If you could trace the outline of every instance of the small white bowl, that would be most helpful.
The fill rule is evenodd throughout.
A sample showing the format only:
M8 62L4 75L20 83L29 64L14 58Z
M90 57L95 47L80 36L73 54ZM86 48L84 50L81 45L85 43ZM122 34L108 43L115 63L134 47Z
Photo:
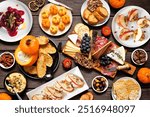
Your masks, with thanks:
M109 86L107 78L103 76L95 76L97 77L93 78L92 82L91 86L92 84L92 88L95 92L99 93L102 93L106 91L108 88L108 84ZM98 78L104 78L105 80L106 86L103 91L98 91L94 88L93 83L94 85L94 80Z
M15 63L15 59L14 55L10 52L3 52L0 56L0 57L5 54L10 54L13 58L13 62L11 66L7 67L6 67L2 64L0 64L0 68L1 67L4 69L9 69L13 67Z
M146 63L147 62L139 64L134 61L133 56L134 52L138 50L139 50L143 51L146 55L146 62L148 59L148 55L146 51L143 49L140 48L136 49L132 52L131 57L132 60L134 64L138 65L142 65Z

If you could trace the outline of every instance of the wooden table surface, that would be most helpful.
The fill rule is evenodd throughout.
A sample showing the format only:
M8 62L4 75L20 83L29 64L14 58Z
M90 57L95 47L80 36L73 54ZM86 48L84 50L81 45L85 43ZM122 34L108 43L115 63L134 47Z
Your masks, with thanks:
M32 12L34 22L30 33L29 34L37 36L43 35L47 36L51 39L57 44L61 41L64 45L66 41L68 34L72 32L74 27L76 24L81 22L84 23L81 18L80 13L81 6L85 0L57 0L73 8L73 23L71 29L65 34L59 37L53 37L49 36L43 32L40 28L38 21L39 10L38 12ZM94 95L94 99L97 100L112 100L111 95L112 83L118 79L118 78L126 76L131 76L129 75L119 71L116 76L115 79L108 78L109 82L109 86L108 90L105 93L101 94L95 94L91 88L91 82L94 77L98 75L102 75L98 72L89 70L82 67L79 67L82 73L90 88L89 91L92 91ZM143 1L137 0L126 0L126 2L125 6L134 5L136 5L142 7L148 11L150 14L149 0L141 0ZM1 41L0 42L0 53L7 51L14 52L19 43L19 42L12 43L8 43ZM4 70L0 68L0 92L2 92L7 91L4 89L3 82L3 81L5 77L9 72L14 71L19 71L17 64L11 69L9 70ZM41 85L47 81L41 80L34 80L27 77L28 85L27 83L27 88L25 92L27 92ZM141 84L142 89L142 93L141 100L145 100L150 99L150 84L146 85ZM54 77L56 77L66 72L63 68L61 62L62 64L62 61L66 56L62 54L60 54L60 63L58 68L54 75ZM111 26L112 20L115 14L118 10L111 8L111 16L107 24L105 24ZM127 49L126 61L130 63L132 63L130 57L131 53L134 49L125 48ZM141 48L145 49L148 53L149 56L150 54L150 41L141 47ZM150 56L147 62L143 67L150 67ZM137 66L136 65L137 69L133 76L130 77L137 79L136 75L138 70L140 67ZM81 94L78 95L72 98L73 100L77 100L80 98ZM120 44L116 42L112 35L109 38L109 40L111 40L118 44L118 45ZM28 99L25 93L20 96L24 99ZM20 0L27 5L30 0ZM95 28L90 27L91 29L95 29L99 31L100 34L100 31L101 27ZM75 67L75 64L73 64L73 67ZM44 3L47 4L47 3L48 2ZM13 98L16 99L16 97ZM105 0L107 1L109 0Z

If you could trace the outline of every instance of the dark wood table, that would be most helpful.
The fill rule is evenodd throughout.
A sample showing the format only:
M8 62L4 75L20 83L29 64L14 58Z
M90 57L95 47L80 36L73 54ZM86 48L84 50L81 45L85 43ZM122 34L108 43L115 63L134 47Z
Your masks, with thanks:
M64 45L67 39L68 34L72 32L75 25L80 22L84 23L81 18L80 13L81 5L83 4L84 0L57 0L73 8L73 23L71 29L65 34L59 37L53 37L49 36L43 32L40 28L38 21L39 10L38 12L32 12L34 22L33 25L31 32L29 34L37 36L43 35L47 36L51 39L57 44L61 41ZM116 76L115 79L108 78L109 82L109 87L107 91L106 92L102 94L95 94L91 88L91 82L94 77L98 75L102 75L98 72L89 70L82 67L79 67L82 73L90 88L89 91L92 91L94 95L94 99L99 100L112 100L111 95L112 83L118 79L119 78L125 76L131 76L129 75L119 71ZM142 7L148 11L150 14L149 0L141 0L143 1L137 0L126 0L126 2L125 6L132 5L136 5ZM4 70L0 68L0 92L4 92L6 91L4 88L3 81L5 77L9 72L14 71L20 71L17 65L17 63L12 69L8 70ZM7 51L14 52L19 43L20 42L12 43L8 43L1 41L0 42L0 53ZM27 77L28 85L27 83L27 88L25 92L27 92L41 85L47 81L41 80L34 80ZM150 84L146 85L141 84L142 90L142 94L141 98L142 100L146 100L150 99ZM61 63L62 63L62 61L66 56L62 54L60 54L60 63L58 68L54 75L54 77L56 77L66 72L66 70L64 70ZM111 8L111 16L107 24L105 24L111 26L111 23L113 18L115 14L118 10ZM135 49L132 49L126 48L128 52L127 51L126 60L127 62L132 63L131 59L130 58L131 52ZM145 49L148 53L149 56L150 54L150 41L141 47L141 48ZM140 67L136 65L137 69L133 76L130 77L132 77L136 79L138 79L137 78L136 74ZM147 62L144 66L145 67L150 67L150 56ZM81 94L78 95L72 98L73 100L77 100L80 98ZM116 42L112 35L109 38L109 40L111 40L120 45L120 44ZM25 93L21 95L24 100L28 99ZM27 5L30 0L20 0ZM100 31L101 27L95 28L89 27L92 29L98 30L100 34ZM74 67L77 65L73 64L73 68ZM44 3L47 4L47 3L48 2ZM16 97L13 98L16 99ZM109 0L105 0L107 1Z

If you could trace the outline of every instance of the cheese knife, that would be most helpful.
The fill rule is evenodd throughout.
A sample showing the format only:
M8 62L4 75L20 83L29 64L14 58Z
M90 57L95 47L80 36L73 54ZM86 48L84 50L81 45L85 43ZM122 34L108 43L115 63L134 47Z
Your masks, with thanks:
M109 70L111 72L113 72L119 70L125 70L130 69L130 68L129 64L126 64L124 65L119 66L110 68L106 69Z
M47 0L50 2L57 5L62 6L72 11L73 9L62 3L58 2L54 0Z

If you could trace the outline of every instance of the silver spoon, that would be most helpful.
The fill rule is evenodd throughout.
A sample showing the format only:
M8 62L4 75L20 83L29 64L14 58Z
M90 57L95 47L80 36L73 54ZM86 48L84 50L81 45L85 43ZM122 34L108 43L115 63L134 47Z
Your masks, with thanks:
M10 82L7 80L6 79L6 84L10 87L12 88L16 95L19 100L23 100L22 99L19 95L14 89L14 85L13 87Z

